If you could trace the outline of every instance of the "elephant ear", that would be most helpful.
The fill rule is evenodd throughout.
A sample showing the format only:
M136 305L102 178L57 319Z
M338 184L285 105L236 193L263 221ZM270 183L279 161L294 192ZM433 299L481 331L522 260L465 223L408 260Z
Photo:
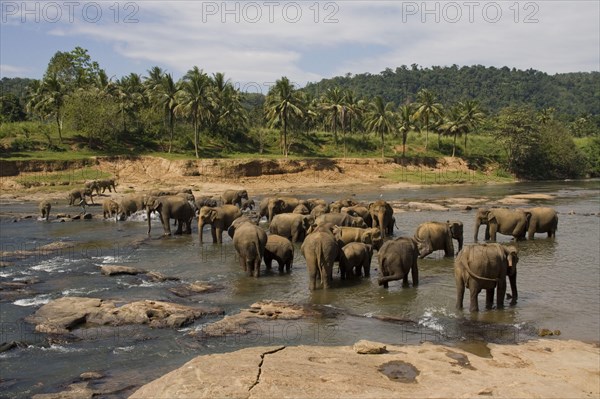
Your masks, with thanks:
M365 232L361 235L361 242L365 244L372 244L373 242L373 233L369 231Z
M212 224L213 223L215 222L218 216L218 213L216 209L212 209L209 211L208 218L210 220Z

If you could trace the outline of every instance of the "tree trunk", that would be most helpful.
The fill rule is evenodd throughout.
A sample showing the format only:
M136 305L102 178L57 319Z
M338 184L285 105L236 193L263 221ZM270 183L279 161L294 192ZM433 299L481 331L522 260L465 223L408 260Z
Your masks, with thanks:
M465 139L464 148L465 152L464 155L467 155L467 132L463 133L465 134Z
M384 134L385 133L381 132L382 148L382 161L383 161L385 157L384 154L385 149L384 140Z
M169 121L170 139L169 144L168 153L171 153L172 147L173 138L174 134L174 130L173 117L171 112L169 115Z
M404 159L405 155L406 146L407 136L407 132L406 132L404 133L403 134L403 140L402 142L403 144L402 156Z
M457 137L457 133L454 133L453 148L452 154L452 158L456 157L455 156L456 142Z
M283 145L283 149L284 157L286 158L288 157L287 140L287 117L286 119L284 115L283 128L284 126Z

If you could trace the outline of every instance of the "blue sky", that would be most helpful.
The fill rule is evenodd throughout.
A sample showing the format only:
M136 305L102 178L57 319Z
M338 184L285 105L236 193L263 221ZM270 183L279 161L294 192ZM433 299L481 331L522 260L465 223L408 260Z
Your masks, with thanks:
M156 64L179 78L195 64L208 73L225 72L227 77L241 86L266 87L282 76L287 76L300 86L312 81L348 73L378 73L385 69L416 63L425 67L436 65L480 65L523 69L534 68L551 74L561 72L596 71L600 69L600 1L379 1L253 1L237 2L207 1L54 1L26 2L1 0L0 5L0 76L41 78L49 60L56 51L70 51L76 46L84 47L109 75L117 78L132 72L143 74Z

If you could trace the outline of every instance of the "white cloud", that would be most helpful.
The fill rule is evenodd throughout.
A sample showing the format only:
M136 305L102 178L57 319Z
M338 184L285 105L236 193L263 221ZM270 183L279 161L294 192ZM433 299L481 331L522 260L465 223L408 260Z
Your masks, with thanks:
M25 76L29 73L31 69L27 67L16 66L12 65L4 64L0 64L0 78L9 77L20 77Z

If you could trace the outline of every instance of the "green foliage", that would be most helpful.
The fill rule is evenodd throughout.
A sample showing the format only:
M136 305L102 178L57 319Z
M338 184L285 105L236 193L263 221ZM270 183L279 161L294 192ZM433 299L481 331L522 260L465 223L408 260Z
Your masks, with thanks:
M13 122L24 121L25 119L26 113L17 96L11 93L0 96L0 123Z
M87 139L87 146L91 149L99 149L106 148L111 142L116 141L119 127L118 121L115 117L119 110L119 106L111 97L105 96L94 90L79 90L69 96L64 107L64 111L66 123L70 128L83 134Z
M600 177L600 135L594 135L596 136L576 139L575 140L576 145L584 155L586 159L586 174L592 177Z

